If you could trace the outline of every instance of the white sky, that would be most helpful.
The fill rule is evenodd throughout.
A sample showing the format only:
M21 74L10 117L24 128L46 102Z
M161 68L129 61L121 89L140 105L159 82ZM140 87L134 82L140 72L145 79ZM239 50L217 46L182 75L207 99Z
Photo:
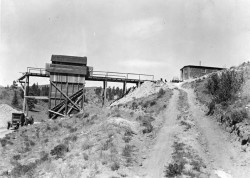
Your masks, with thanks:
M93 66L95 70L128 72L154 74L156 79L163 78L169 80L180 75L180 68L186 65L198 65L201 60L203 65L225 67L236 65L249 60L250 56L250 1L236 0L146 0L56 0L0 0L1 4L0 68L0 85L10 84L20 76L20 72L26 71L27 66L38 67L45 67L45 63L49 63L52 54L88 56L88 66Z

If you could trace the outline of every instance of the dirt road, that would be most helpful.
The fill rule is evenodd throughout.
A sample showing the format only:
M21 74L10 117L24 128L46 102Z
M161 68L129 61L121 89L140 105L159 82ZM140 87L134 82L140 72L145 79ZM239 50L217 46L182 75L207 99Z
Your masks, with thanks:
M185 164L184 168L180 174L191 177L234 178L250 178L250 153L246 152L243 152L238 141L232 141L229 134L222 129L214 119L205 115L205 108L197 102L193 90L189 89L184 89L180 87L179 90L175 89L165 114L165 122L158 135L156 141L156 143L150 152L147 160L144 161L143 168L144 174L141 174L141 177L156 178L161 178L165 176L166 166L172 163L181 164Z
M232 178L230 177L239 178L246 178L250 177L250 163L249 158L250 154L242 151L239 143L230 141L230 134L222 130L216 121L211 118L206 116L203 110L201 105L195 100L195 95L193 90L185 90L188 94L188 100L192 114L194 117L195 122L201 134L202 139L200 144L208 148L203 148L206 150L208 161L210 162L212 170L211 175L216 174L220 177L224 178Z
M163 127L162 127L157 139L156 145L153 148L148 160L146 160L144 168L145 168L146 174L143 176L150 178L158 178L163 177L164 166L166 162L171 159L172 148L171 146L174 140L173 139L178 126L176 123L177 117L177 113L178 113L177 109L178 93L179 93L176 89L171 99L167 110L166 111L165 117L166 119Z

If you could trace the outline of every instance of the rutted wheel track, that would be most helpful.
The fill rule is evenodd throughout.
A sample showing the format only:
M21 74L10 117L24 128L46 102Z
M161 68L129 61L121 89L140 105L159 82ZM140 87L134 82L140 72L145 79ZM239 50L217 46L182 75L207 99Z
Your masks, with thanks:
M194 121L197 129L200 133L198 139L202 148L205 152L205 155L208 162L209 170L211 174L210 177L233 178L231 177L238 178L248 178L250 174L250 167L247 167L244 162L244 153L242 153L239 147L235 147L231 142L230 144L228 137L229 137L228 133L224 132L215 121L205 115L205 113L201 110L201 106L199 106L195 99L195 96L193 90L187 90L183 89L188 93L188 101L190 105L190 109L194 117Z
M243 159L244 155L241 153L239 148L235 148L227 139L227 134L210 118L206 116L201 106L197 104L193 90L180 89L174 90L174 94L171 99L165 115L165 122L158 135L156 143L149 154L149 159L145 160L142 177L155 178L161 178L167 175L169 177L179 176L196 177L229 178L248 178L250 174L250 168L245 165Z

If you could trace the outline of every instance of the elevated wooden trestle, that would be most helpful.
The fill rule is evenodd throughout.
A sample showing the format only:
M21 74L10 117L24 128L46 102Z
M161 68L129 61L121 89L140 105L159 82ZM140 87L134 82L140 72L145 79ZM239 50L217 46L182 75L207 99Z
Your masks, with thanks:
M83 109L83 105L85 98L85 81L103 81L103 105L105 105L106 100L106 96L107 82L123 82L123 93L126 94L126 83L133 83L139 86L146 81L154 81L154 76L152 75L129 73L112 72L98 71L93 71L93 67L87 66L87 58L85 57L66 56L58 55L52 55L51 59L52 63L50 64L46 64L46 68L36 68L28 67L26 72L17 80L21 85L24 92L23 111L27 117L28 113L27 99L31 98L36 99L49 100L49 118L54 119L59 116L65 116L78 112ZM49 97L41 96L29 96L29 77L45 77L50 78Z

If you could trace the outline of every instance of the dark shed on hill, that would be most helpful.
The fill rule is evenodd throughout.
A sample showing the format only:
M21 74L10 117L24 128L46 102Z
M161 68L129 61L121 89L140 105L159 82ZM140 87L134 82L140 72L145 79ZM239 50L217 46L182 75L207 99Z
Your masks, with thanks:
M221 70L225 69L223 68L215 67L203 66L187 65L180 69L181 73L181 79L184 80L195 78L197 78L207 74Z

